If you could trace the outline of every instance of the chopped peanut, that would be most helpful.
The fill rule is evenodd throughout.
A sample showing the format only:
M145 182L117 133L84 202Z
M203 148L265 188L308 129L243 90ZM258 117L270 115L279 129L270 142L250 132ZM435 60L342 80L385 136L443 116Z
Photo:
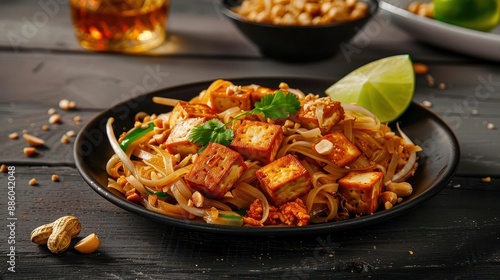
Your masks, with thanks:
M60 109L67 110L69 106L69 102L71 102L67 99L61 99L58 104Z
M69 110L70 108L70 104L69 106L70 101L66 99L63 99L59 101L59 108L63 109L64 110Z
M96 234L92 233L75 244L74 249L81 253L86 254L90 254L98 250L100 246L100 240Z
M81 117L79 116L75 116L73 119L76 125L77 123L77 125L81 124Z
M67 135L63 135L61 138L61 143L66 144L70 143L70 140L68 136Z
M381 201L384 203L388 202L392 204L393 205L397 203L397 194L391 191L384 191L381 195Z
M388 210L392 208L393 206L393 204L391 202L387 201L384 203L384 209Z
M487 183L491 182L491 177L484 177L486 178L482 178L481 181L485 183Z
M24 135L23 133L23 138L25 139L28 144L34 147L41 146L45 144L44 140L29 134L25 133Z
M422 100L422 105L428 108L432 107L432 103L430 101L424 100L423 102Z
M36 179L34 178L33 178L29 181L29 185L32 186L36 186L38 184Z
M428 66L422 63L417 63L416 61L413 65L414 70L415 74L420 75L424 75L428 73Z
M433 87L435 83L435 81L434 77L429 74L427 74L426 77L427 84L429 87Z
M386 186L386 190L389 191L396 193L398 197L405 197L411 195L411 194L413 191L413 189L410 183L406 182L401 182L397 183L395 182L391 182Z
M200 192L196 191L192 194L192 198L191 198L194 204L194 206L199 207L203 207L204 203L204 198L202 194Z
M25 147L23 150L24 154L29 157L35 155L36 153L36 149L33 147Z
M48 111L49 116L50 115L52 115L56 114L56 109L52 108L51 107Z
M49 119L49 123L54 124L59 123L61 122L61 118L58 114L54 114L52 115L51 115Z
M4 164L3 163L0 167L0 172L2 173L6 173L8 171L8 167Z
M19 138L19 134L16 132L9 134L9 138L12 139L18 139Z
M319 154L324 155L330 154L333 149L333 143L325 139L324 139L314 146L314 148Z

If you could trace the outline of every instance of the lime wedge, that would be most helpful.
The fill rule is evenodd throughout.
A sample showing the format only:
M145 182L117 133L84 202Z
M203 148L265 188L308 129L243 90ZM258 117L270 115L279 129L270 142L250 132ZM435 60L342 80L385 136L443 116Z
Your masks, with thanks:
M500 0L433 0L434 6L434 15L435 19L455 25L486 32L489 32L497 26L500 20Z
M363 66L353 71L324 91L325 93L333 99L345 104L357 104L372 112L383 123L394 121L405 111L413 99L415 78L412 61L408 55L398 55L377 60Z

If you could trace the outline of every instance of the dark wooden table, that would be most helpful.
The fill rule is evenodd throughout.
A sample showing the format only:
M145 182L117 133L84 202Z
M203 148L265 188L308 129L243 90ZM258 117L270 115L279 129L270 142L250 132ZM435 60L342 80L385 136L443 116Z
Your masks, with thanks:
M263 57L217 10L213 0L184 1L173 0L168 27L168 41L156 50L142 55L103 54L84 51L75 42L66 1L11 1L0 2L0 163L15 168L14 179L1 173L0 228L1 260L0 279L207 279L211 278L356 279L499 279L500 273L500 69L498 62L481 60L425 45L388 23L366 42L357 37L350 44L360 51L350 56L340 54L325 61L301 64L283 63ZM462 150L456 177L435 196L407 214L377 224L343 232L316 235L277 237L223 236L162 225L123 210L99 196L83 181L76 168L72 152L74 137L69 144L60 143L61 136L71 129L76 132L99 112L133 96L132 88L142 84L145 75L156 75L155 90L182 84L215 79L260 76L295 76L328 78L335 81L359 66L379 58L408 52L415 61L427 64L436 81L447 85L445 90L427 86L424 76L417 76L415 102L431 101L432 110L443 118L457 135ZM73 250L57 255L29 241L30 230L64 215L76 215L84 226L80 238L95 231L103 243L97 253L84 256ZM25 130L46 140L46 148L33 158L23 155L24 139L10 140L8 134ZM46 132L40 128L48 122L48 108L57 108L63 121ZM15 179L15 213L9 214L8 182ZM71 111L58 110L58 103L63 98L75 101L78 109ZM28 186L30 178L37 178L37 186ZM74 116L81 116L82 124L74 124ZM52 173L59 176L60 182L51 181ZM496 125L496 129L487 129L488 122ZM484 177L491 177L491 182L482 182Z

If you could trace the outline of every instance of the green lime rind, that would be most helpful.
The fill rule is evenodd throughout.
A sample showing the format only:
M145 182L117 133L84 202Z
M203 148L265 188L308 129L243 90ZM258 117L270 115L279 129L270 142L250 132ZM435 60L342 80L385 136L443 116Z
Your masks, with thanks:
M434 8L434 18L437 20L466 28L473 29L485 32L488 32L494 29L498 24L500 20L500 0L433 0Z

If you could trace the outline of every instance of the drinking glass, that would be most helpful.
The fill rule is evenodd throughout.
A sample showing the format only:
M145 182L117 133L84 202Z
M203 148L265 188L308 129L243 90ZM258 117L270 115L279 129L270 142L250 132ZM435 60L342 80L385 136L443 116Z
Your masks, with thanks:
M166 37L167 19L169 8L170 0L70 0L71 14L76 37L81 46L86 49L96 51L103 51L133 53L146 51L156 47L163 43Z

